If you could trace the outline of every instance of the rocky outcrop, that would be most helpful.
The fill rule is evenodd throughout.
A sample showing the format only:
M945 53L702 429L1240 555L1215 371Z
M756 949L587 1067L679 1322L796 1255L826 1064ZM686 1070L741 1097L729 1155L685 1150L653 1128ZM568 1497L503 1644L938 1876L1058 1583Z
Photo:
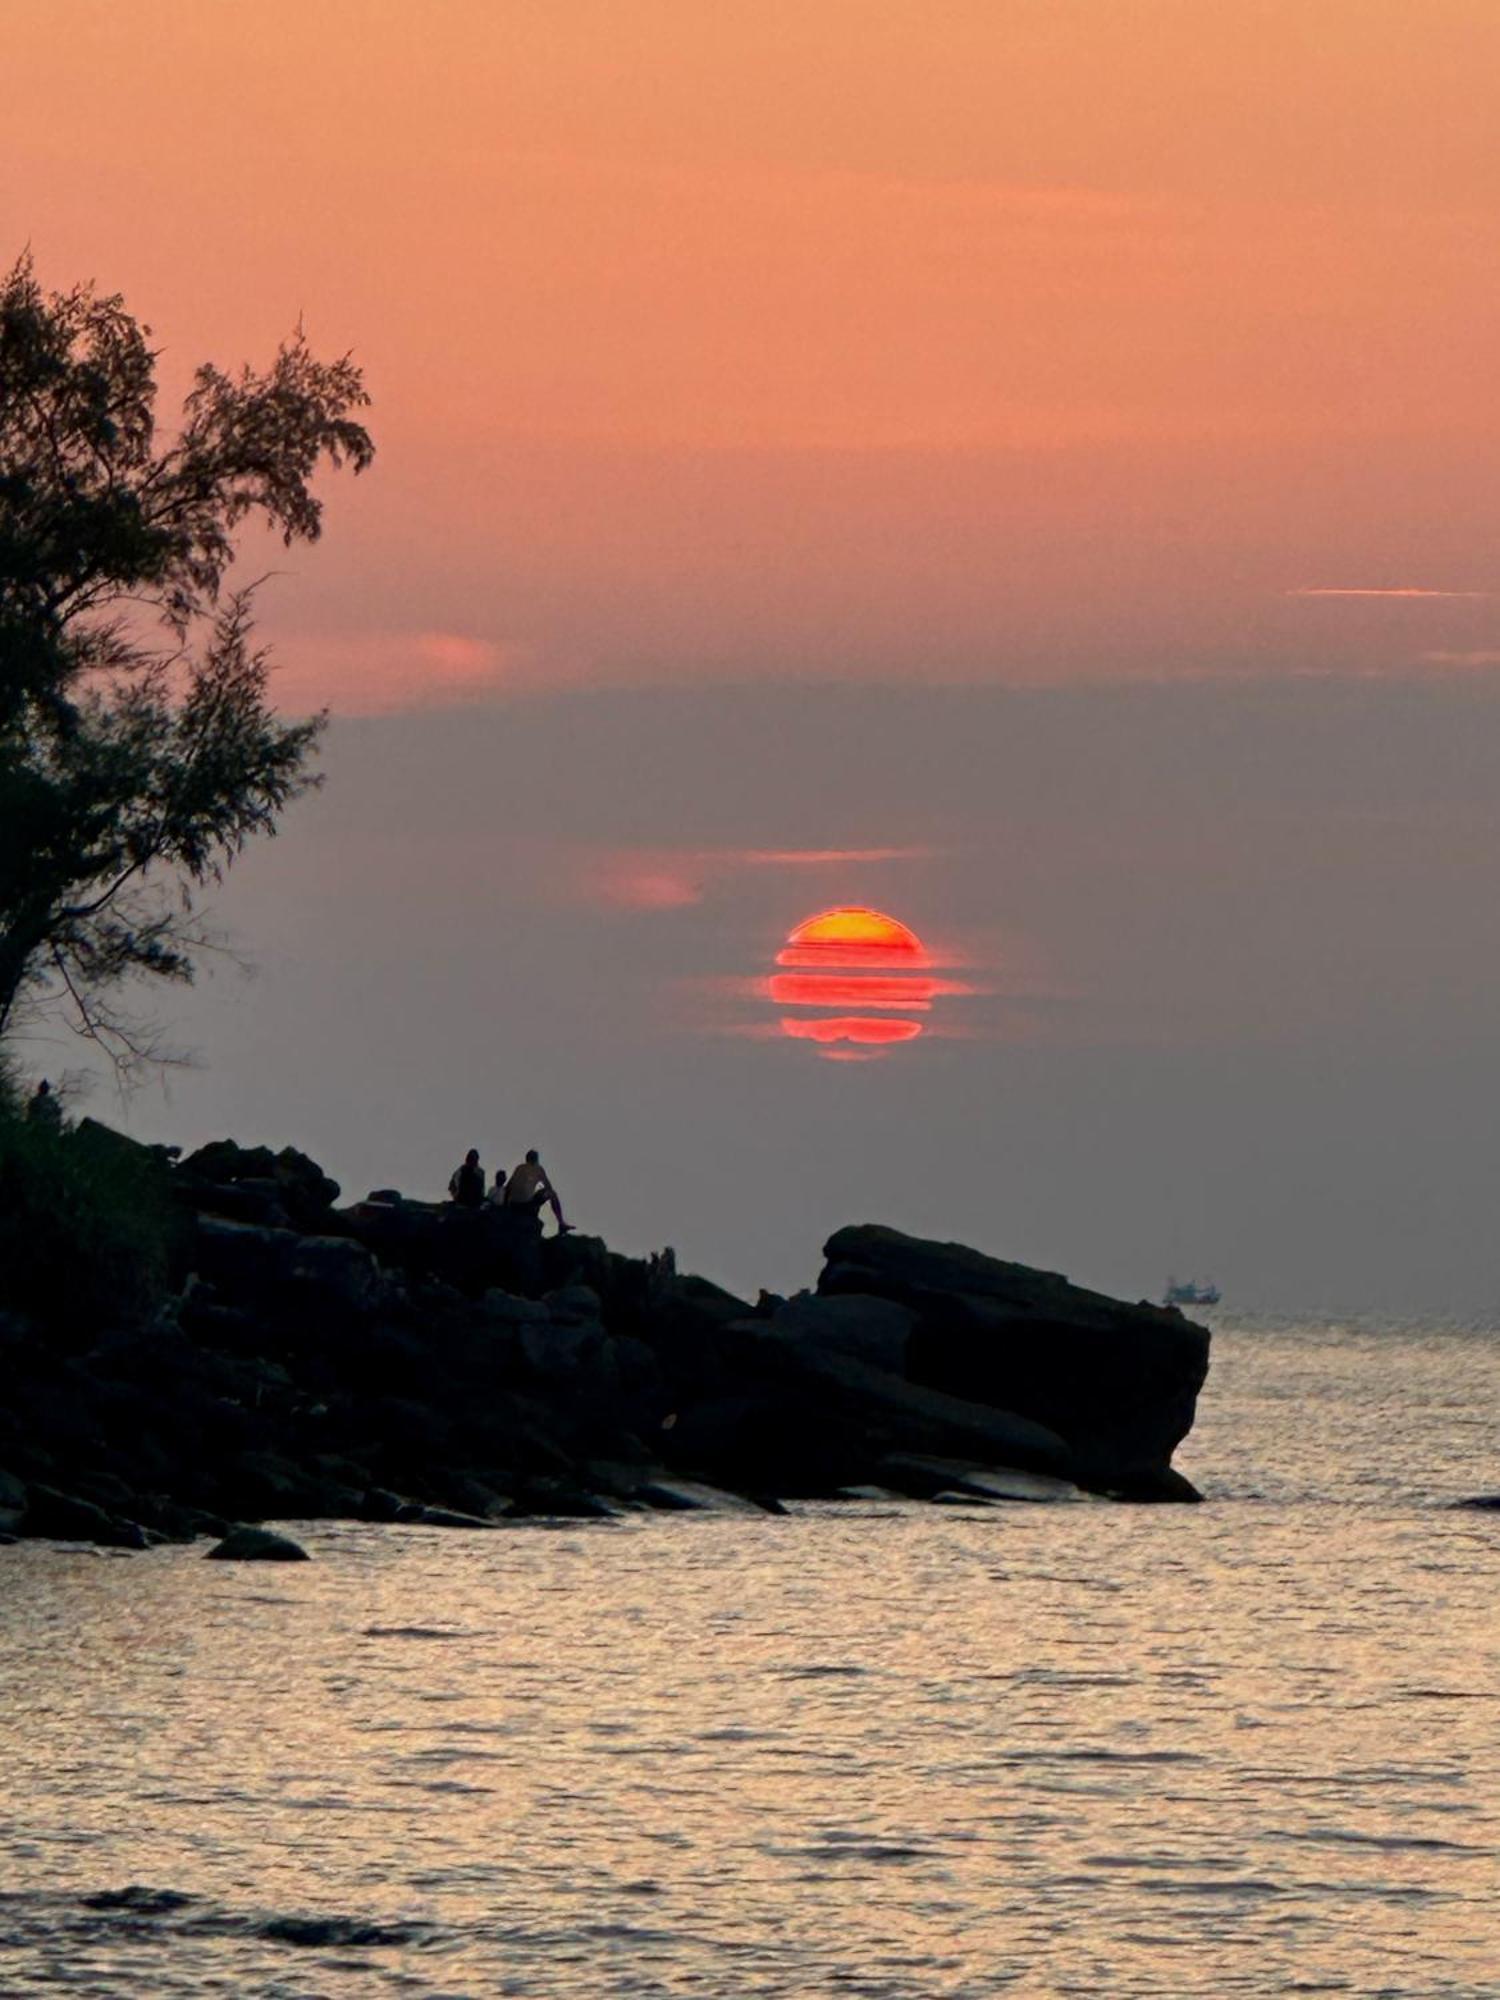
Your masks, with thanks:
M540 1518L609 1519L632 1507L684 1513L722 1505L776 1512L784 1500L872 1492L986 1504L1077 1498L1080 1490L1132 1499L1197 1497L1170 1465L1207 1367L1208 1335L1173 1311L1121 1304L1042 1272L868 1225L836 1233L816 1292L748 1301L678 1269L671 1253L631 1259L584 1235L545 1239L534 1216L409 1201L393 1190L340 1209L336 1184L303 1154L217 1143L169 1170L184 1222L172 1293L149 1318L60 1329L0 1314L0 1532L146 1548L162 1538L224 1533L227 1522L341 1517L399 1525L490 1530Z
M220 1214L235 1219L316 1232L339 1197L340 1187L309 1158L291 1146L274 1152L268 1147L243 1148L227 1139L204 1146L181 1161L177 1171L179 1186L202 1212Z
M1168 1476L1173 1451L1190 1430L1208 1367L1209 1334L1174 1308L1127 1304L1073 1285L1061 1276L994 1259L961 1245L923 1241L882 1226L843 1228L829 1240L818 1293L831 1299L849 1295L894 1301L916 1315L907 1368L913 1380L981 1404L1012 1410L1065 1439L1071 1476L1088 1487L1133 1498L1189 1498L1180 1477Z

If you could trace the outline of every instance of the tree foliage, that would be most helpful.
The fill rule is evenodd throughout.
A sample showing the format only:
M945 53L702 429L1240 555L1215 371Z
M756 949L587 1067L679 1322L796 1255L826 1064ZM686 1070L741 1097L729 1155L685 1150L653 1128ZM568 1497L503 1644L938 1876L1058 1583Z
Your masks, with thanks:
M148 1314L169 1293L184 1247L184 1211L174 1200L165 1157L88 1120L75 1127L45 1124L26 1115L19 1095L0 1066L0 1311L16 1310L63 1335L88 1337L91 1329Z
M0 280L0 1039L28 998L61 993L79 1026L120 1054L132 1045L110 996L133 973L190 979L198 943L194 898L315 779L310 766L324 718L285 722L269 707L269 655L253 643L252 588L228 588L239 528L258 519L290 543L318 539L323 513L311 481L323 463L364 470L374 449L355 413L368 403L359 368L348 358L319 362L298 330L264 373L199 368L175 433L164 442L156 427L156 353L120 298L85 287L47 295L26 258Z

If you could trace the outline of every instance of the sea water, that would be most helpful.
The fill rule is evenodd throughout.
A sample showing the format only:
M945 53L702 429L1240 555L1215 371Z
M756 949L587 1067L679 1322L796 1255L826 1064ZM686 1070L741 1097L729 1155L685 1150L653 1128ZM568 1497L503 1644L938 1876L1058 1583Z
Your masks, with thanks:
M1069 1503L974 1510L877 1503L795 1507L788 1517L679 1515L477 1534L330 1523L296 1528L315 1560L289 1567L206 1564L201 1545L127 1557L25 1544L0 1555L0 1993L184 1996L807 1996L1162 1995L1490 1996L1500 1992L1500 1515L1453 1510L1462 1495L1500 1488L1500 1332L1362 1324L1225 1327L1183 1464L1209 1496L1202 1508Z

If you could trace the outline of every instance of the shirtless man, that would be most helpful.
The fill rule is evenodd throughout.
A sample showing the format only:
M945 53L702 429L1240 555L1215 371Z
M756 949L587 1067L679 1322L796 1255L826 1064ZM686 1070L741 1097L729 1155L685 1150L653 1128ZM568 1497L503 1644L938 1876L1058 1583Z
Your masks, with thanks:
M513 1170L505 1187L504 1204L526 1207L536 1215L544 1205L550 1206L556 1219L559 1233L569 1233L573 1227L564 1219L559 1198L535 1150L528 1150L524 1161Z

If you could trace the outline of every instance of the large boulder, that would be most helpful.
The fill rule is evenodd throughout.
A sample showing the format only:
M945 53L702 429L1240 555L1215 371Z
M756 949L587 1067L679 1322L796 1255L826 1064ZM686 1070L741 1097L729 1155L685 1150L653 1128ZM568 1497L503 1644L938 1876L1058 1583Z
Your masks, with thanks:
M308 1236L295 1231L227 1220L217 1216L200 1216L195 1237L194 1260L198 1275L234 1300L292 1302L308 1309L356 1319L377 1310L390 1289L373 1253L361 1243L339 1236Z
M897 1376L906 1375L911 1337L917 1321L913 1310L886 1298L848 1294L823 1296L801 1293L775 1307L762 1323L767 1336L786 1343L803 1356L840 1355Z
M217 1469L217 1492L226 1510L254 1518L339 1518L357 1514L363 1497L363 1483L355 1477L340 1479L309 1462L294 1462L277 1451L249 1451L225 1461Z
M475 1208L387 1197L395 1191L382 1191L382 1198L373 1198L338 1212L338 1226L373 1252L383 1265L412 1277L436 1279L473 1299L494 1288L533 1297L543 1285L542 1230L538 1218L526 1209L486 1206Z
M259 1293L287 1282L302 1239L293 1230L228 1220L215 1216L200 1216L194 1242L194 1263L196 1276L235 1297L247 1293Z
M1047 1427L1010 1410L952 1395L868 1364L836 1350L805 1347L791 1350L804 1385L799 1399L791 1382L783 1391L790 1406L799 1400L826 1420L859 1427L870 1460L895 1452L932 1453L987 1464L1062 1476L1069 1470L1071 1454L1065 1440ZM769 1328L758 1336L763 1346L783 1345Z
M1060 1436L1068 1445L1068 1464L1058 1468L1092 1489L1134 1498L1190 1498L1193 1490L1169 1469L1173 1451L1190 1429L1208 1366L1210 1335L1174 1309L1127 1304L1073 1285L1065 1277L992 1258L962 1245L918 1239L876 1224L838 1230L825 1247L826 1264L817 1287L821 1296L868 1295L895 1301L916 1315L906 1370L913 1381L967 1401L1014 1412Z
M181 1161L177 1171L179 1187L188 1199L216 1212L224 1212L223 1191L240 1187L266 1205L277 1205L292 1226L308 1231L326 1226L326 1219L340 1193L339 1185L306 1155L289 1145L275 1152L264 1146L245 1148L230 1139L205 1144ZM229 1207L246 1219L254 1219L235 1206L231 1197Z
M741 1357L745 1344L734 1330L753 1315L753 1308L745 1301L702 1278L674 1275L653 1294L639 1325L640 1336L656 1356L670 1388L672 1399L679 1409L695 1402L739 1397L745 1387Z
M484 1293L480 1307L486 1319L502 1326L548 1324L552 1317L551 1308L544 1302L527 1299L508 1292L499 1287L492 1287Z
M667 1416L653 1440L671 1474L749 1496L770 1495L804 1497L830 1496L865 1476L872 1454L866 1426L856 1415L829 1408L824 1394L787 1395L786 1385L757 1385L752 1378L743 1389L697 1399Z
M108 1547L143 1549L150 1546L150 1538L137 1521L118 1518L92 1502L38 1483L28 1488L26 1511L20 1523L23 1534L37 1538L89 1542Z
M301 1236L291 1264L290 1280L311 1302L325 1304L356 1318L375 1310L386 1297L389 1287L373 1254L362 1244L337 1236Z
M554 1318L561 1324L589 1325L599 1323L601 1309L600 1294L590 1285L579 1283L571 1283L546 1293L544 1301Z
M597 1323L568 1324L556 1321L519 1325L514 1329L515 1349L522 1372L519 1385L550 1408L565 1414L579 1437L600 1446L617 1432L654 1428L668 1411L668 1399L655 1352L643 1343L629 1337L614 1338Z
M599 1324L546 1324L522 1324L517 1331L518 1348L526 1366L530 1382L545 1393L571 1401L608 1397L618 1391L618 1377L615 1367L614 1344Z

